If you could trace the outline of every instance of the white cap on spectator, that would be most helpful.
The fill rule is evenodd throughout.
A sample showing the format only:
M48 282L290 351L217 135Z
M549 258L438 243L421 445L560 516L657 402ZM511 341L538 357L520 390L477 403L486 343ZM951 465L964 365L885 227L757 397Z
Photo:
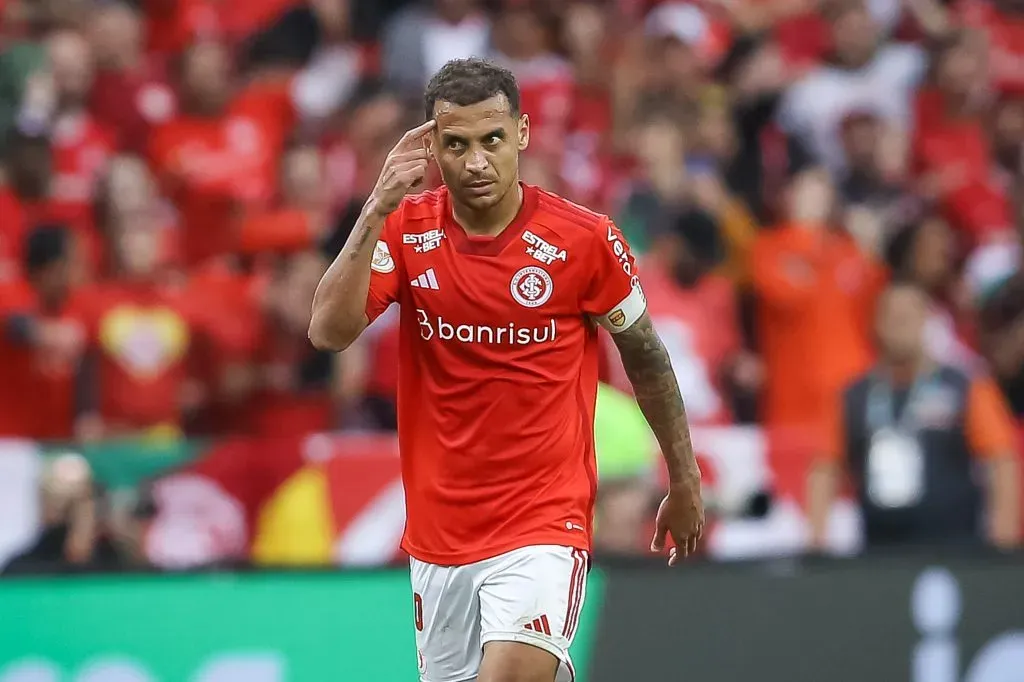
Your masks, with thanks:
M658 6L649 13L645 22L645 30L649 36L674 38L688 45L695 46L703 42L707 36L709 29L709 22L703 11L695 5L676 2L670 2Z

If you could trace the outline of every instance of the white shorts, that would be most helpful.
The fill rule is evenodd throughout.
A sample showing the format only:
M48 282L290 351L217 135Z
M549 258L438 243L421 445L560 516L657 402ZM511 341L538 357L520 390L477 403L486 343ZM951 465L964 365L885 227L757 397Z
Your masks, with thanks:
M419 671L421 682L464 682L476 679L481 662L483 644L492 641L509 641L526 643L548 651L560 661L555 682L573 682L575 675L569 655L569 648L576 633L585 596L589 562L587 553L578 549L554 545L527 546L474 564L459 566L440 566L410 559Z

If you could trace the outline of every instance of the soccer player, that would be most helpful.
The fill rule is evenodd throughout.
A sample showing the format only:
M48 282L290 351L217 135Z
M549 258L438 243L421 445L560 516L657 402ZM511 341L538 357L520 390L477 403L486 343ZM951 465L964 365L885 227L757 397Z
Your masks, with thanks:
M419 673L423 682L561 682L574 679L569 653L584 602L597 480L593 440L598 358L598 324L612 333L642 410L659 441L670 475L670 490L659 508L652 551L662 551L670 534L669 565L695 549L705 523L699 478L683 404L668 356L649 319L633 256L619 231L608 218L518 180L519 155L529 144L529 118L520 112L518 83L509 71L479 59L449 61L432 79L424 93L427 122L407 132L393 149L349 239L321 281L314 298L309 337L317 348L342 351L392 302L400 305L398 428L408 518L402 546L410 554ZM407 196L424 178L430 160L438 165L445 185L437 190Z

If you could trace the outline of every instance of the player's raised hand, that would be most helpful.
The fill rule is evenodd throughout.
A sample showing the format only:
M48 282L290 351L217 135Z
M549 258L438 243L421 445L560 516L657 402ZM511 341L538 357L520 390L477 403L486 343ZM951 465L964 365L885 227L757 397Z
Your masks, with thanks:
M376 212L386 215L394 211L408 192L423 181L428 167L428 153L425 139L427 134L434 129L436 122L432 119L406 132L393 149L389 152L371 197Z
M670 549L668 564L673 567L683 557L695 552L703 532L705 521L704 509L698 480L694 485L673 487L661 503L657 512L655 536L651 544L651 552L662 552L666 544L666 535L671 535L675 546Z

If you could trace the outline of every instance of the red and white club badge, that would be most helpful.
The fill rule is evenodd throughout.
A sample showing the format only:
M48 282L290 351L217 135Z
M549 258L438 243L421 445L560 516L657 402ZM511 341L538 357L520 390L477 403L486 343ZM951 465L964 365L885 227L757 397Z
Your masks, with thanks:
M527 266L516 272L511 279L510 290L513 297L517 302L525 307L532 308L542 305L549 299L553 292L553 282L549 274L541 268L536 266Z

